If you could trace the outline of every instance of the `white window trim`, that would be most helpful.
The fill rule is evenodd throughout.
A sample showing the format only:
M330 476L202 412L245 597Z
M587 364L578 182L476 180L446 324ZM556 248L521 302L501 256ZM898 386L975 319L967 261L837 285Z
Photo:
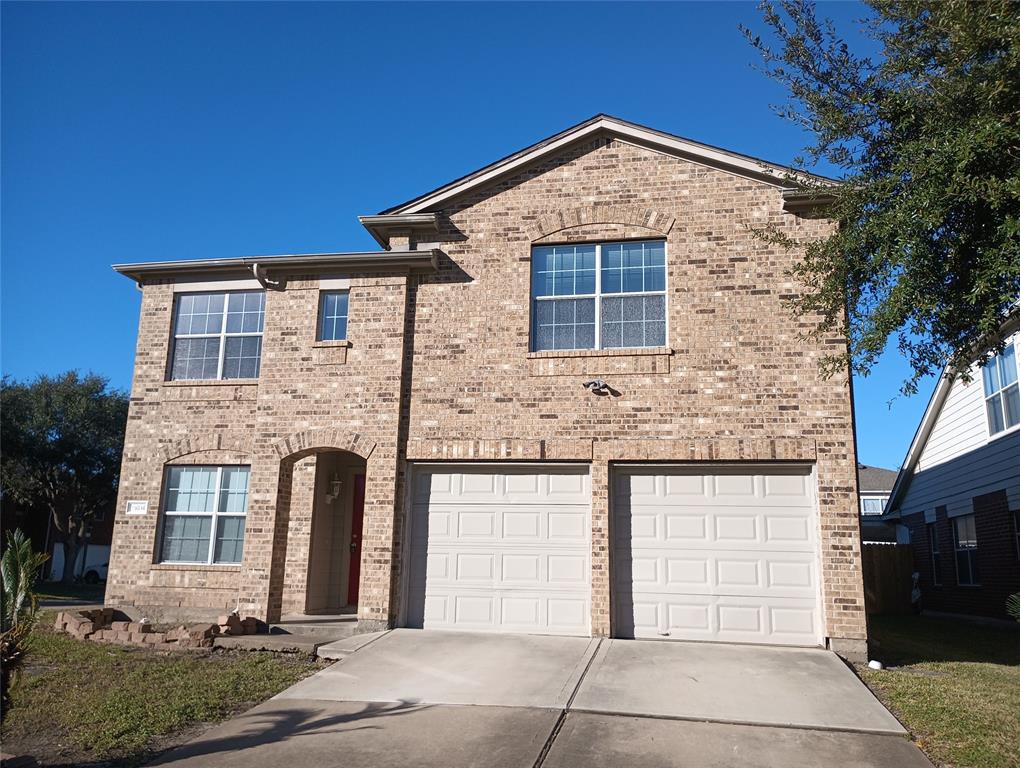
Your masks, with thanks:
M1004 393L1007 388L1015 385L1020 387L1020 363L1017 359L1020 354L1020 340L1016 340L1004 346L1014 346L1014 363L1017 368L1017 381L1008 385L1001 387L990 395L984 395L984 378L987 364L981 368L981 382L984 411L988 442L995 440L1020 430L1020 422L1012 426L996 432L992 432L987 407L988 402L994 398L999 398L1005 424L1006 409Z
M230 295L240 293L253 293L258 291L240 290L231 291L193 291L175 294L172 322L173 326L173 348L171 352L169 363L168 380L175 381L224 381L223 373L227 338L244 337L263 337L265 331L251 332L226 332L226 325ZM178 334L175 327L178 319L179 303L179 297L186 295L199 295L204 293L210 295L224 294L224 307L221 314L220 331L216 333L190 334ZM213 379L190 379L186 378L178 379L173 378L173 368L177 352L177 340L182 339L214 339L220 339L217 368L217 376ZM265 320L265 301L263 297L263 327ZM245 381L251 379L238 377L230 380ZM261 373L261 350L260 348L259 373Z
M211 518L210 538L206 560L167 560L162 557L164 542L165 525L161 525L158 544L158 564L181 565L203 565L233 567L240 566L241 562L214 562L214 556L219 517L246 518L248 502L250 498L251 465L231 465L167 465L164 475L164 488L162 500L164 521L167 517L195 517L202 516ZM203 469L216 468L216 474L213 511L209 512L170 510L166 508L166 496L169 490L167 480L172 469L182 467L193 469ZM248 488L246 492L244 513L219 511L223 468L242 468L248 469ZM247 532L245 523L245 541Z
M928 536L930 565L932 570L932 580L933 586L942 586L941 575L941 569L936 566L936 554L941 561L941 543L938 538L937 521L930 523L926 523Z
M862 494L860 497L860 514L864 516L873 517L877 517L884 513L889 496L887 495L874 495ZM873 500L879 500L882 504L882 508L877 512L869 512L865 511L865 501L870 501Z
M966 515L960 515L951 519L951 531L954 553L954 565L956 573L956 586L961 587L981 587L980 581L974 581L967 583L962 583L960 579L959 559L958 554L962 552L974 553L975 558L978 550L978 546L970 547L961 547L959 544L959 536L957 532L957 521L970 517L974 518L975 526L975 542L976 540L976 517L974 513L970 513Z
M657 347L601 347L601 307L603 298L664 296L664 322L665 330L663 347L669 346L669 312L668 241L662 237L630 240L613 240L595 243L596 258L595 267L595 293L545 296L539 297L534 295L533 270L534 248L553 247L564 247L590 245L590 242L532 245L529 263L529 273L531 325L529 348L532 352L559 351L604 351L604 349L653 349ZM603 246L635 242L662 242L664 258L664 287L662 291L621 292L601 293L602 253ZM595 342L592 348L582 348L543 350L536 349L537 328L533 302L542 301L571 300L569 299L594 299L595 309Z

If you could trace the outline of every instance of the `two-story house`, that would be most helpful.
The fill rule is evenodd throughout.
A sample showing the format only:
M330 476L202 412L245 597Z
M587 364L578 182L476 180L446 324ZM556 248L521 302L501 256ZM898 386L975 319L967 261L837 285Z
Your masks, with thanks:
M887 523L883 517L885 506L890 496L898 474L896 471L867 465L858 464L858 483L860 499L861 528L863 541L895 541L896 534L895 527Z
M817 361L843 339L805 340L816 318L795 318L783 302L803 290L787 275L798 256L755 236L767 224L805 243L831 230L810 196L796 189L786 168L605 116L598 116L407 202L362 220L383 251L118 265L142 290L139 336L107 597L109 604L194 612L239 609L265 618L356 609L361 629L393 626L820 646L863 654L866 633L860 559L855 447L849 386L842 377L821 378Z
M1003 352L990 357L983 366L973 364L968 381L948 370L940 377L903 464L887 506L887 520L907 526L925 610L1006 618L1006 597L1020 591L1020 390L1018 386L1018 363L1020 356L1020 314L1014 312L1002 326L1007 339Z

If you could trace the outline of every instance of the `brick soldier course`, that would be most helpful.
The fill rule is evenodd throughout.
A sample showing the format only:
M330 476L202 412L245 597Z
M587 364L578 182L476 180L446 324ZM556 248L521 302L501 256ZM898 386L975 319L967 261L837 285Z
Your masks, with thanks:
M338 254L314 264L267 260L165 267L134 265L119 268L143 288L135 370L106 603L215 614L234 609L272 621L304 605L317 463L328 450L363 461L366 480L358 619L365 630L393 625L399 613L405 482L410 461L568 461L590 463L592 492L592 633L611 635L609 484L614 461L714 462L799 461L816 465L824 633L831 647L845 654L861 653L866 639L850 389L844 377L821 378L817 362L844 339L806 340L815 318L794 318L783 302L802 290L786 274L798 256L756 239L751 228L773 225L803 243L827 233L832 223L797 205L781 172L734 155L600 116L431 194L363 222L386 249L376 256ZM534 244L664 238L667 257L667 348L530 352L530 262ZM167 381L175 284L185 280L233 280L247 287L260 268L267 283L260 377L256 380ZM165 468L177 464L243 464L251 466L243 561L239 566L170 565L156 562ZM346 343L315 342L320 285L337 278L349 280L350 316ZM596 397L579 384L599 376L618 394ZM125 515L128 500L148 501L147 514Z

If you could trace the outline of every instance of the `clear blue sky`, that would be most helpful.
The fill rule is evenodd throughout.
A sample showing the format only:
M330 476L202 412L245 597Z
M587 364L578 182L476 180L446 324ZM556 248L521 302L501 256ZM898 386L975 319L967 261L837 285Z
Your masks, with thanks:
M804 144L803 136L768 109L784 95L751 66L757 57L736 29L739 21L764 31L754 4L481 4L6 3L2 4L2 371L19 379L75 368L100 372L121 388L130 387L139 297L134 285L108 268L115 262L365 249L377 247L355 219L419 194L599 112L778 162L789 162ZM906 368L891 354L870 378L855 383L861 461L897 468L923 410L932 382L913 398L895 398ZM830 3L823 9L843 24L862 14L857 5Z

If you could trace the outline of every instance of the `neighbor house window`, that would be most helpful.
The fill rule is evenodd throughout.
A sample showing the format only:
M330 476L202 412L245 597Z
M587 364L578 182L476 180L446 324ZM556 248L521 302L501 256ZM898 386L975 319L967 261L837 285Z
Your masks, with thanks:
M347 336L349 293L345 291L323 291L320 295L320 303L318 340L325 341L332 341L345 340Z
M167 468L160 561L170 563L231 564L240 562L242 556L249 481L249 468L245 466L176 466Z
M1014 510L1012 514L1017 555L1020 559L1020 510Z
M171 380L189 380L257 378L259 374L264 318L264 291L240 291L239 292L178 294L175 309L173 349L170 376Z
M1005 348L1002 353L991 358L982 369L986 407L990 436L1020 424L1020 389L1018 389L1018 375L1015 345L1011 344Z
M861 502L862 506L862 513L868 515L878 515L882 513L884 508L885 499L881 498L862 498Z
M941 564L940 547L936 525L934 522L926 525L930 552L930 558L932 570L932 579L935 586L941 586Z
M979 584L979 578L977 562L977 542L975 516L972 514L959 517L953 519L953 533L957 573L957 581L959 585L975 586Z
M666 274L664 241L631 242L534 247L532 251L532 347L533 351L653 347L664 346L666 342Z

